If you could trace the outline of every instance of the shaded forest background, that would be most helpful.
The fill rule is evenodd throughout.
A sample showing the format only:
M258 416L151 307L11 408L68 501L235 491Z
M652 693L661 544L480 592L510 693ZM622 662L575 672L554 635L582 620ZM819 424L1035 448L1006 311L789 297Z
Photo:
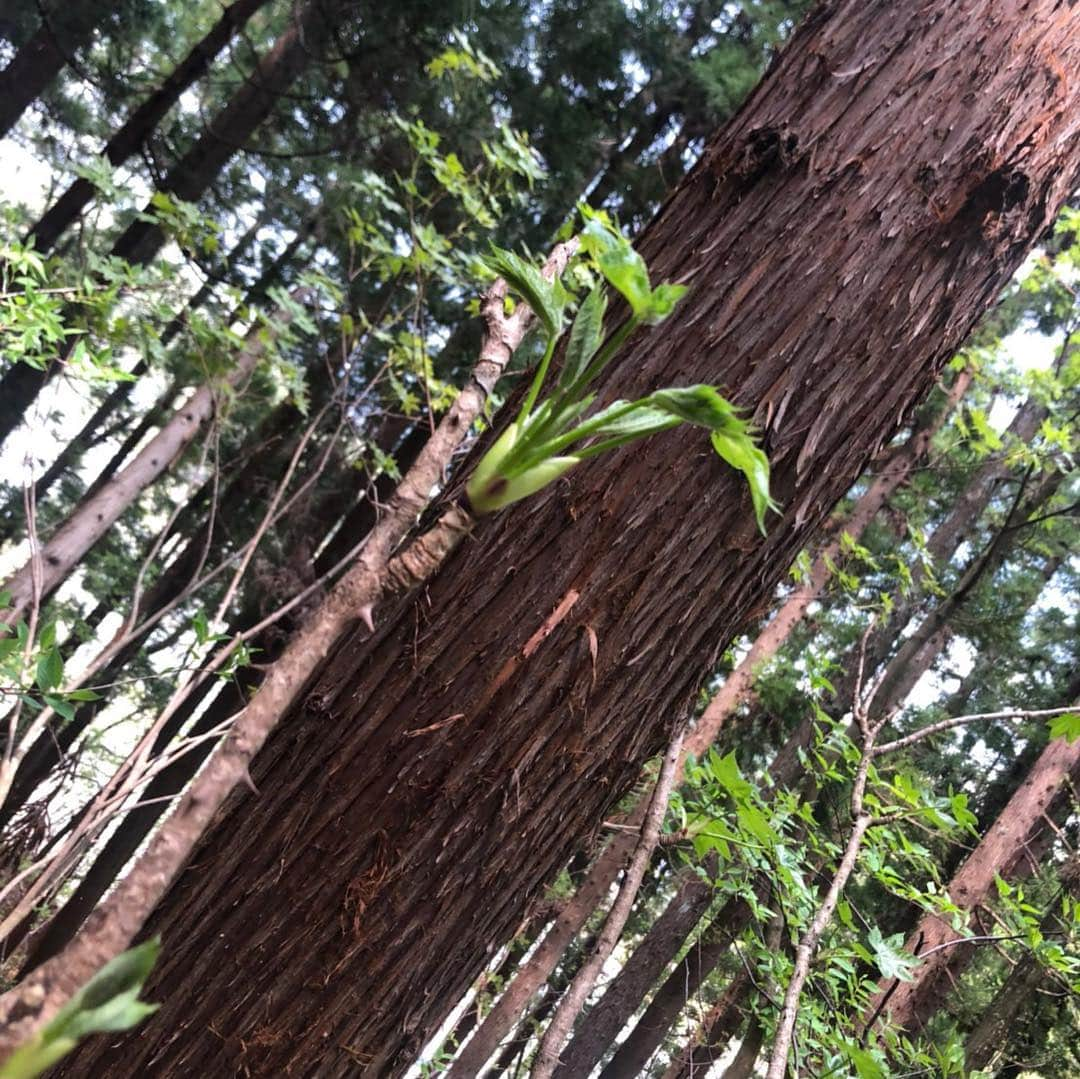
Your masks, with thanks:
M0 18L0 73L0 567L10 634L0 641L5 740L0 816L0 943L8 985L60 952L120 876L286 645L356 552L473 367L481 337L480 297L493 276L482 260L492 243L540 258L578 229L578 203L607 211L631 236L641 229L760 78L809 5L653 0L471 0L442 4L259 0L59 4L9 2ZM1080 213L1068 205L901 433L882 450L701 690L693 729L624 931L583 1000L554 1075L764 1075L799 951L843 862L865 743L858 711L869 687L890 732L867 789L874 820L814 953L795 1028L796 1075L1080 1075L1080 930L1078 656L1076 443ZM416 1055L416 1074L540 1075L551 1016L595 948L661 767L654 761L617 813L591 832L510 941L495 941L488 969ZM492 404L510 397L539 352L528 337Z

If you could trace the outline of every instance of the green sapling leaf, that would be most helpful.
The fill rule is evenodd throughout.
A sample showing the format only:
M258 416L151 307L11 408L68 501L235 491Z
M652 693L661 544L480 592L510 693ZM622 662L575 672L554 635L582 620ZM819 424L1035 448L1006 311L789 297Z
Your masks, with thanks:
M589 293L579 308L571 328L558 385L560 389L568 390L574 386L584 373L600 345L602 338L603 320L607 305L603 287L599 285Z
M645 263L626 238L594 217L586 225L581 234L581 248L592 256L607 281L627 300L636 318L643 319L649 314L652 291Z
M715 450L727 463L743 473L749 486L757 527L765 535L764 517L768 511L779 512L779 506L771 497L769 491L769 465L767 457L754 443L747 433L732 433L724 431L713 431L710 437Z
M510 251L493 246L491 252L484 260L488 268L504 279L509 287L523 298L544 328L549 337L558 336L563 327L563 312L569 297L557 279L550 281L544 278L538 267Z

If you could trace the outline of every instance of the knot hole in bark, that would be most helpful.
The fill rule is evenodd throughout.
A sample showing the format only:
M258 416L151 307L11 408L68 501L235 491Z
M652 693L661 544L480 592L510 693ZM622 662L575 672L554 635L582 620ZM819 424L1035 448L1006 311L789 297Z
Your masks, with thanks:
M961 224L980 226L988 237L996 231L995 222L1012 210L1025 204L1029 196L1031 187L1029 178L1023 171L1011 168L1000 168L988 173L969 194L958 215Z
M740 154L732 173L737 185L743 188L750 187L770 171L790 168L797 160L799 145L798 135L783 124L779 127L767 126L752 129L747 135Z

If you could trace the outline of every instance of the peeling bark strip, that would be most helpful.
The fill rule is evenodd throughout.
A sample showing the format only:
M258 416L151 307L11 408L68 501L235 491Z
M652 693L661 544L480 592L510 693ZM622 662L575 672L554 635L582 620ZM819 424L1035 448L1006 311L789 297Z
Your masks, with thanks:
M1080 69L1080 10L1055 2L840 0L821 8L792 40L774 70L669 200L640 245L656 280L678 276L693 285L676 318L630 342L610 376L609 395L631 397L663 385L710 381L751 410L763 429L784 514L759 540L743 485L689 432L673 432L581 467L563 482L490 521L373 641L359 632L337 647L314 689L252 769L261 797L246 796L215 830L159 914L164 956L147 995L163 1008L114 1052L83 1053L66 1074L180 1076L240 1073L298 1076L399 1075L521 919L525 908L666 740L708 670L879 446L921 396L1050 219L1080 171L1080 80L1061 76ZM573 609L527 661L516 657L570 588L580 593ZM1028 180L994 207L980 194L989 175L1021 172ZM760 131L790 132L776 155L762 155ZM458 713L465 717L426 737L403 736Z

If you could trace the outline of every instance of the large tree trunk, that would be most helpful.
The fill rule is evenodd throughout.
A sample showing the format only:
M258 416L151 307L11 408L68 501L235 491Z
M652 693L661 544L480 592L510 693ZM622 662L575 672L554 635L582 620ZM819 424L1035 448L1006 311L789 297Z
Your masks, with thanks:
M759 634L748 651L715 694L684 746L686 752L701 757L749 694L761 666L776 655L803 618L810 604L822 594L837 564L843 561L843 535L858 539L896 491L905 484L928 451L935 435L969 387L972 373L964 369L954 380L944 405L913 430L906 441L875 464L877 475L846 516L830 525L830 536L817 552L809 572ZM557 1079L588 1073L599 1062L655 983L673 961L709 906L709 893L701 898L702 883L690 874L604 993L562 1054ZM774 781L785 786L797 777L796 771L786 775L782 767ZM780 760L795 763L791 753Z
M23 969L29 971L64 948L169 806L168 799L184 788L215 744L207 740L199 749L178 759L153 779L139 799L148 803L128 812L101 850L75 890L37 936ZM318 577L335 566L343 553L340 541L354 543L374 526L377 514L376 505L391 494L390 478L383 475L375 483L375 500L366 496L351 509L338 533L339 543L331 542L313 562L313 576ZM237 672L189 733L195 735L214 728L239 710L263 677L261 669L250 668ZM251 641L251 650L258 656L260 668L275 660L285 644L276 625ZM422 428L414 428L395 455L400 467L406 470L424 442ZM154 753L164 749L197 707L197 693L164 730ZM333 495L326 500L311 524L327 531L337 522L340 507ZM237 629L248 628L239 619Z
M400 605L373 640L360 628L344 640L305 700L252 769L260 797L240 796L159 913L165 952L150 995L164 1007L114 1053L80 1055L67 1073L188 1075L247 1069L257 1075L399 1075L581 837L599 822L683 715L703 676L877 449L923 393L1074 185L1080 163L1080 85L1060 75L1080 60L1076 14L1049 0L1012 10L986 0L908 6L846 0L819 8L733 123L718 136L645 234L641 248L657 279L678 277L692 286L676 318L628 343L607 385L607 396L632 396L664 384L714 381L754 415L765 435L783 514L760 539L741 482L687 431L613 454L491 522L456 552L414 605Z
M91 0L82 0L74 4L49 3L41 5L42 23L33 35L22 44L12 59L0 72L0 139L6 135L24 112L53 82L75 53L89 42L97 25L107 17L114 5Z
M270 113L282 93L286 92L312 57L313 31L322 25L324 13L320 0L308 0L227 104L209 123L202 134L160 182L159 190L188 202L200 200L222 169ZM9 435L44 385L60 366L55 362L44 372L23 363L12 365L0 381L0 444ZM115 242L110 253L137 266L151 262L167 238L155 221L152 204L147 206L143 214L131 223Z
M204 75L217 55L267 0L236 0L222 12L218 20L153 93L141 104L112 136L100 152L113 167L119 166L141 149L162 119L185 91ZM81 177L73 182L36 223L29 234L40 252L49 252L60 236L95 197L95 187L87 178Z

